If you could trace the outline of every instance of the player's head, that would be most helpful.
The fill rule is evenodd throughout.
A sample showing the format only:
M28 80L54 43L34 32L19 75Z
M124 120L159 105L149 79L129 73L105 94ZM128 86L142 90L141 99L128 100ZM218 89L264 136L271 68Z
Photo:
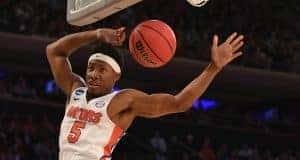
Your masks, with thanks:
M101 45L101 47L94 50L94 54L89 57L86 73L86 81L89 93L95 95L99 95L111 92L115 84L119 79L121 75L123 65L124 61L123 56L116 50L112 47L107 45Z

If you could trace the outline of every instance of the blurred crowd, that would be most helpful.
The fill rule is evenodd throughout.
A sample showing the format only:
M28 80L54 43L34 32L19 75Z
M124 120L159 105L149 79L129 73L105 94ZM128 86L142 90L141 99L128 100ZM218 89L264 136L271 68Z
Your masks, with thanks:
M156 160L285 160L283 159L291 160L296 160L296 152L291 150L275 152L268 148L263 148L256 144L255 145L241 144L235 144L235 147L230 144L219 142L218 141L219 145L214 144L214 140L208 136L188 134L181 137L173 136L169 139L161 136L157 130L152 138L151 136L150 143L153 148L159 151L156 155Z
M148 126L148 129L153 129L147 136L143 135L145 133L140 131L136 133L129 131L120 144L113 155L114 159L123 160L136 160L140 159L153 160L295 160L299 159L300 152L293 148L289 148L274 150L271 146L267 147L255 140L250 144L236 143L236 139L228 139L227 142L223 139L214 139L212 135L198 134L194 133L192 134L188 133L180 135L178 131L170 133L156 130ZM60 120L63 116L56 111L39 110L41 111L31 110L29 106L23 106L28 109L18 109L15 107L1 105L0 110L0 160L52 160L57 159L58 151L58 137ZM230 141L233 143L226 143Z
M3 105L1 105L0 116L0 160L30 160L28 159L37 160L52 160L57 159L58 147L57 143L58 139L59 124L56 118L50 117L48 113L41 113L39 114L34 111L28 111L32 113L25 113L20 110L11 111L5 110Z
M36 100L43 100L50 101L63 102L65 97L63 93L59 90L54 81L49 78L50 77L37 76L29 75L15 74L3 72L1 72L0 75L0 94L2 98L6 97L7 98L23 99Z
M175 30L178 41L177 56L181 56L194 59L209 60L209 47L213 34L220 34L221 38L223 39L232 32L236 31L245 35L247 44L242 51L246 54L235 63L240 65L273 70L300 73L300 30L299 11L298 9L300 5L298 0L291 0L287 1L275 0L271 1L263 0L255 0L247 1L233 0L211 1L201 9L189 6L184 0L177 1L171 0L158 1L160 0L145 0L139 4L107 18L100 22L83 27L77 27L68 25L66 21L66 1L52 0L5 0L0 2L0 31L20 33L30 35L40 35L50 37L58 37L70 33L100 27L111 27L126 26L129 30L143 20L152 19L160 19L168 23Z

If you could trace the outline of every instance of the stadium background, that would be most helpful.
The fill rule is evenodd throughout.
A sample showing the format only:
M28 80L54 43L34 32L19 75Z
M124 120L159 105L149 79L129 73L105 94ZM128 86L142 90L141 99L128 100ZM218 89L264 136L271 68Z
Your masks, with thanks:
M184 0L147 0L95 24L83 27L75 27L67 24L65 18L65 1L53 0L1 0L0 5L0 146L0 160L32 160L39 159L48 160L57 159L59 126L63 115L65 97L55 85L48 66L45 55L45 45L61 36L71 33L101 27L113 27L126 26L129 32L138 23L148 19L160 19L168 23L175 30L178 41L177 57L168 65L158 70L146 69L139 66L127 55L126 60L126 71L116 89L120 89L129 87L140 89L149 93L160 92L175 93L202 71L209 60L209 47L212 35L217 32L223 38L233 31L243 33L246 37L246 45L243 50L245 54L222 72L205 94L194 104L193 109L186 113L173 115L153 120L137 119L117 148L114 153L113 159L124 160L128 159L171 160L202 160L248 159L255 160L266 159L291 160L300 159L299 149L300 143L300 125L299 121L300 83L300 1L296 0L255 0L247 1L233 0L211 1L205 7L200 9L191 7ZM83 76L90 47L85 47L72 57L72 62L75 71ZM126 54L126 48L118 49Z

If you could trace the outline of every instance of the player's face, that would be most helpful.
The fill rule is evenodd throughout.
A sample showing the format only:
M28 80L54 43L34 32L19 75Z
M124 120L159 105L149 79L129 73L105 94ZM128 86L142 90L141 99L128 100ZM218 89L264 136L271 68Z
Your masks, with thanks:
M115 84L115 83L119 78L119 74L118 74L114 71L110 65L105 62L97 60L92 60L88 65L86 73L86 81L89 93L93 94L94 95L99 95L107 93L109 93L112 89Z

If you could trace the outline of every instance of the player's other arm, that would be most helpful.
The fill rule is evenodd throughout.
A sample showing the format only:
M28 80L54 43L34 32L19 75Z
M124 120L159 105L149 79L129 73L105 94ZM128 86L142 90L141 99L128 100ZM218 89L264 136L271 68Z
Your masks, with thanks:
M180 92L176 95L164 94L156 94L148 95L142 92L136 90L132 91L132 100L130 104L132 110L136 116L139 116L151 118L159 117L164 115L174 113L183 112L189 109L193 105L194 101L200 97L206 90L217 74L226 65L234 59L241 55L241 52L237 52L243 44L243 36L239 36L235 33L228 37L228 38L225 42L218 46L218 37L214 36L211 52L212 61L200 75L191 82Z
M149 95L140 91L134 90L132 94L133 99L130 105L132 108L132 110L136 116L140 116L150 118L154 118L169 114L183 112L187 111L193 104L195 100L203 94L216 75L219 71L221 70L212 64L211 64L203 71L204 72L200 75L189 84L180 92L176 95L166 94L162 93L154 94Z
M75 51L79 48L87 44L97 41L97 40L117 46L122 44L125 38L125 34L124 29L126 28L115 29L101 29L82 32L77 33L65 36L54 42L48 45L46 49L46 53L49 64L55 80L59 87L63 90L66 95L70 95L73 89L83 84L83 82L80 77L72 72L72 68L68 57Z

